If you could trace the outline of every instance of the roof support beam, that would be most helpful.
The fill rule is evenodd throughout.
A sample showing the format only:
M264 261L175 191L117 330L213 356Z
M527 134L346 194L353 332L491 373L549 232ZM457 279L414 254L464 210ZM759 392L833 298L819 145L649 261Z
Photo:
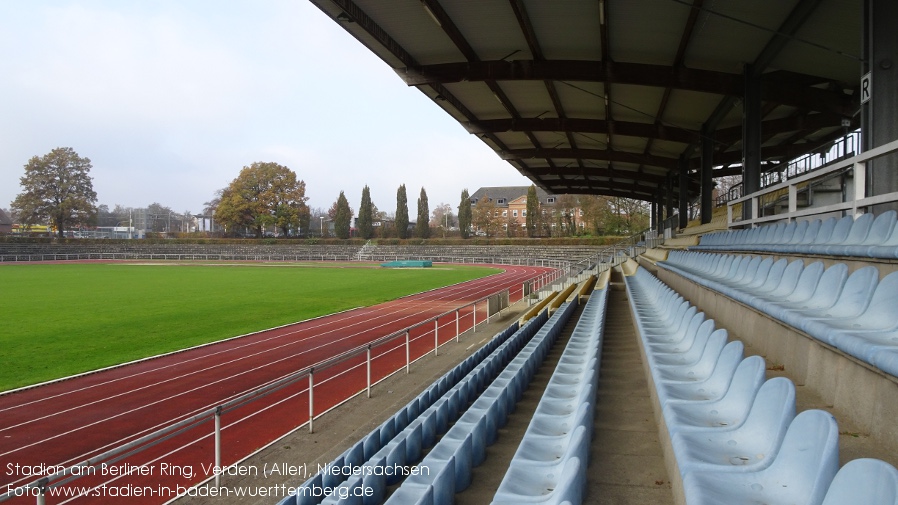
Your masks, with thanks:
M658 65L604 61L560 60L535 61L531 60L497 60L412 66L396 70L409 86L416 86L438 83L444 84L468 81L541 80L596 82L649 86L703 92L741 98L743 90L743 79L741 75L722 72ZM857 108L850 96L828 90L805 86L805 80L795 77L791 79L777 74L775 86L765 86L762 95L764 100L817 111L828 111L847 116L853 115Z
M557 159L570 159L599 160L657 167L673 170L677 168L677 158L664 158L664 157L619 151L584 149L543 148L545 149L520 149L504 150L499 153L501 158L505 160L546 159L552 158Z
M530 118L482 120L464 123L463 126L472 134L530 131L549 132L574 132L600 134L609 134L610 128L605 120L570 118L562 118ZM660 124L614 121L614 133L620 135L685 143L697 142L701 133L680 128L670 127Z

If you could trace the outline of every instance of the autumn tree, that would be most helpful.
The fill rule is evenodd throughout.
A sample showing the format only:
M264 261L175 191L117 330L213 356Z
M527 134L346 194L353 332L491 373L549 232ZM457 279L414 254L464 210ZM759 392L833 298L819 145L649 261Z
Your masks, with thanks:
M585 229L589 230L593 235L600 235L604 232L605 228L604 216L607 214L606 210L608 207L608 197L595 195L581 195L580 200L580 208L583 213L583 221Z
M458 211L458 218L460 231L462 238L468 238L470 235L470 231L472 223L472 214L470 196L466 188L462 191Z
M221 224L231 227L244 226L253 229L257 237L261 237L266 226L274 226L282 230L285 235L300 226L301 218L307 211L304 181L297 179L296 173L284 166L271 162L256 162L251 165L243 168L238 176L223 190L214 215L215 219Z
M430 234L429 217L430 213L429 209L428 198L425 189L422 187L420 195L417 202L417 206L418 210L416 228L416 237L424 239L429 238Z
M556 199L555 214L556 218L557 234L560 236L572 236L577 233L576 216L579 207L578 198L574 195L561 195Z
M490 238L496 234L501 223L495 204L486 193L476 203L472 211L472 222L473 226L486 234Z
M367 240L373 237L373 214L374 210L370 195L370 189L366 184L363 189L357 222L357 226L360 237Z
M56 230L59 238L63 238L65 229L75 226L91 224L97 213L97 196L92 186L92 180L89 173L92 166L89 158L79 156L71 147L54 149L43 157L33 156L25 166L25 175L19 179L23 190L11 204L11 209L23 224L28 225L49 221Z

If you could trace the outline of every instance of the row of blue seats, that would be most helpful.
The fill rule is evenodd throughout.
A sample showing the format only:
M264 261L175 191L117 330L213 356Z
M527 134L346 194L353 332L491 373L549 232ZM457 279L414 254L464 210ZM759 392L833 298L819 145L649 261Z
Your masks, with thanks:
M582 502L595 408L595 393L598 385L599 367L608 291L607 287L592 292L540 400L536 410L493 500L493 505L508 505L524 503L578 504Z
M544 312L519 328L517 322L497 334L469 357L454 367L388 419L332 461L328 467L340 469L345 467L351 470L361 466L397 438L397 434L403 434L411 423L415 424L414 435L405 445L408 452L414 454L419 447L430 447L435 443L437 435L448 430L450 411L458 408L459 397L449 392L462 382L469 383L466 390L479 385L481 389L488 380L492 380L549 318ZM295 495L284 498L278 505L312 505L320 503L326 496L321 490L334 490L346 480L348 472L319 472L295 489ZM391 451L391 460L399 457L398 451Z
M898 227L896 223L897 212L890 210L874 218L873 214L863 214L856 217L849 215L837 220L833 217L823 220L819 219L764 226L749 229L717 232L703 235L698 245L688 248L694 250L761 251L785 254L812 254L836 256L855 256L875 258L898 258Z
M385 503L391 505L423 504L430 505L450 505L454 503L456 494L467 488L472 481L474 468L480 465L486 458L486 447L493 444L498 436L498 430L506 424L508 413L512 412L530 381L576 308L576 302L565 302L547 322L453 425L388 499Z
M838 426L831 414L814 408L796 415L794 384L786 378L765 379L765 362L760 356L743 357L744 347L740 341L728 342L727 331L714 328L714 321L706 318L679 295L641 267L635 274L625 278L630 299L682 482L684 498L689 505L751 503L829 505L849 503L898 505L898 470L881 460L863 459L851 461L840 470L838 460Z
M898 376L898 299L898 272L889 273L880 282L878 270L872 266L863 267L848 275L847 265L840 263L824 268L823 262L814 262L805 266L803 261L774 260L754 256L672 251L666 260L657 264L708 288L726 295L779 320L894 376Z

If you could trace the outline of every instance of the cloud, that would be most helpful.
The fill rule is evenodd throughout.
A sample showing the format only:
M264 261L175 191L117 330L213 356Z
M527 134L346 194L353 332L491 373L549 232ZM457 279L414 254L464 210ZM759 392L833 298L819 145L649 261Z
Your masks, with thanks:
M28 159L66 145L93 161L92 175L100 203L142 207L155 201L179 210L197 210L253 161L275 161L294 169L306 183L311 206L328 208L342 189L356 208L364 185L370 185L374 202L382 209L394 209L397 186L405 182L412 204L423 185L433 206L443 202L456 206L463 187L528 183L517 172L416 89L407 87L386 64L306 0L120 2L116 0L49 0L38 2L0 2L0 75L0 132L7 145L0 153L0 206L7 206L19 191L18 180Z

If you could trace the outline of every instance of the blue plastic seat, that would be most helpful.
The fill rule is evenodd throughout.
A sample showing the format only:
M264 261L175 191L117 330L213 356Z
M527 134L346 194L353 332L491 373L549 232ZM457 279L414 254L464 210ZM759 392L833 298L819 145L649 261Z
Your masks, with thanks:
M724 347L727 341L727 330L719 329L713 332L709 338L699 359L695 363L687 365L657 365L652 368L652 372L655 377L656 382L668 380L673 380L677 381L684 380L702 381L710 377Z
M863 332L884 331L898 329L898 285L898 272L893 272L885 277L879 282L871 296L869 303L863 312L853 317L841 318L817 319L808 321L803 328L810 334L835 346L836 337L844 333L858 334Z
M849 461L838 471L831 484L821 505L839 505L851 503L870 505L898 505L898 471L891 465L881 460L868 458L862 458Z
M773 283L775 279L779 279L787 267L789 263L785 258L773 262L767 272L765 276L756 275L755 279L744 285L744 289L747 291L752 291L761 288L769 283Z
M767 298L774 298L786 296L792 293L797 285L802 272L805 266L801 260L794 260L787 265L779 279L768 279L773 281L764 284L765 285L748 293L741 291L737 292L739 299L753 306L755 305L755 300Z
M492 502L495 505L505 505L527 503L554 504L562 504L566 502L575 504L582 503L585 483L585 476L586 464L577 458L569 458L556 468L539 465L534 465L527 467L519 465L509 471L496 493Z
M827 309L831 307L836 303L846 281L848 277L848 267L843 263L838 263L826 269L820 277L811 299L779 302L771 314L778 318L782 319L781 313L794 310L818 310Z
M701 357L704 352L705 347L713 333L714 322L711 320L707 320L699 328L687 346L684 342L684 349L673 349L669 351L665 351L661 349L653 348L651 359L655 365L688 365L696 363Z
M694 315L686 322L685 327L682 325L669 334L648 335L644 335L645 343L649 346L649 350L653 353L676 352L683 352L692 346L699 331L703 326L707 326L706 330L709 335L714 328L714 320L706 321L704 313L699 313Z
M855 219L848 235L842 243L836 245L828 246L824 252L828 255L846 255L854 248L861 248L866 252L865 242L870 232L874 219L873 214L862 214Z
M869 257L878 258L898 258L898 225L896 225L881 243L868 246L864 254Z
M786 378L778 377L766 381L758 391L743 425L731 429L717 428L689 432L681 431L674 434L672 444L681 474L691 471L756 471L769 465L779 449L786 432L796 413L794 384Z
M860 315L867 307L879 282L879 273L875 266L867 266L857 270L848 277L837 302L832 306L826 309L814 310L803 310L799 312L792 313L789 323L806 331L806 327L812 322L819 319L828 320L835 318L851 318Z
M748 504L761 503L772 505L813 504L821 503L838 469L838 428L835 420L829 413L819 410L807 410L797 415L790 425L779 451L771 464L762 470L748 472L704 471L690 471L684 476L683 483L686 502L692 505Z
M815 290L824 272L824 266L822 262L818 261L805 266L798 279L793 290L787 294L776 296L778 295L772 294L760 297L766 303L773 304L803 302L811 299L815 293Z
M707 379L700 381L669 381L657 383L656 388L660 403L662 407L669 401L678 400L699 401L720 399L727 391L734 375L739 372L740 368L755 368L763 376L766 362L759 356L751 356L743 359L744 348L741 341L734 341L727 344L722 352L712 373Z
M804 253L819 254L827 254L827 248L834 245L839 245L845 242L849 235L854 222L854 216L848 215L838 220L835 224L829 237L825 238L822 235L814 242L806 247Z
M838 254L850 256L869 256L870 248L883 245L890 237L895 227L898 214L893 210L889 210L877 216L873 221L865 238L859 242L852 242L846 241L846 245L840 247L834 250L831 254Z
M810 221L799 221L794 223L794 229L788 240L783 240L779 243L772 245L766 249L767 251L778 252L786 252L788 248L800 243L804 238L810 226Z
M720 399L705 401L668 401L663 408L663 413L670 433L710 428L735 427L741 425L745 420L757 393L764 381L764 370L758 370L753 367L744 367L737 369L725 394Z

